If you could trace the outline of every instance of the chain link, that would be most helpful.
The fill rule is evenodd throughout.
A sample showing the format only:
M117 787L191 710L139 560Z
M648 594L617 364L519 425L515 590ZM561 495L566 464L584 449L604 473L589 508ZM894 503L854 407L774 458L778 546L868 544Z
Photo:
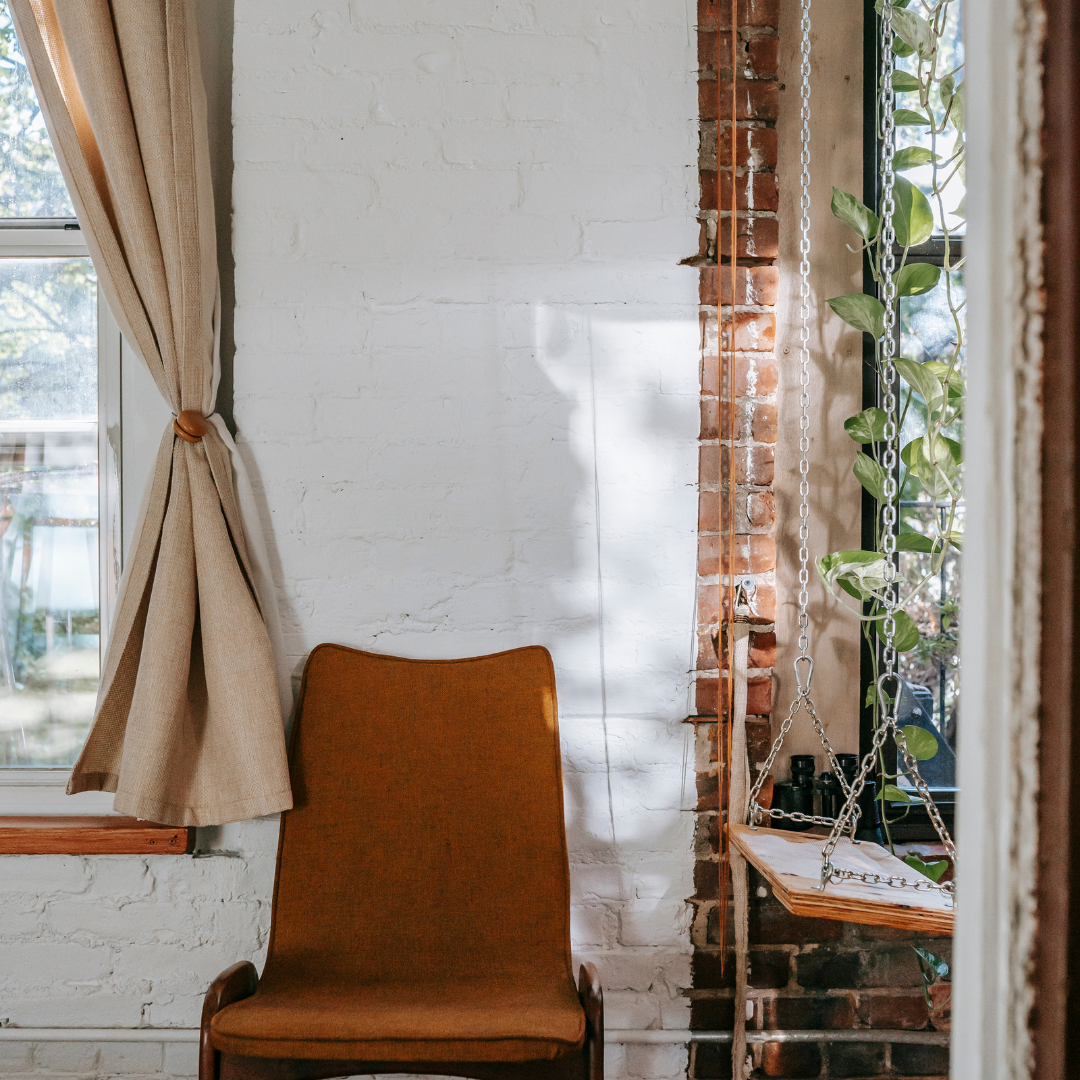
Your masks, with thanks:
M883 408L886 416L883 433L884 449L881 463L885 474L881 524L885 559L883 592L885 615L882 626L884 642L882 659L887 676L895 675L897 658L895 640L899 585L896 579L896 536L898 487L897 482L898 419L893 336L896 308L895 258L894 254L895 232L894 115L895 97L892 82L894 62L892 43L892 3L883 3L881 22L881 115L880 119L882 198L881 235L878 249L881 277L883 283L884 331L881 341L882 356ZM883 713L888 711L888 702L881 701Z
M916 789L939 836L947 853L955 863L957 855L954 844L940 813L918 768L916 759L908 749L905 736L902 729L894 728L894 737L898 751L904 759L906 768L915 785Z
M942 842L955 865L956 850L918 769L916 760L908 751L905 738L896 722L895 705L885 712L885 720L875 730L870 749L863 758L853 786L822 850L821 888L829 882L860 876L833 866L832 855L843 832L847 829L853 836L860 813L857 801L865 787L865 782L886 739L891 733ZM952 883L937 883L921 876L918 880L900 879L912 887L927 890L932 887L951 896L953 892ZM890 676L884 675L877 681L878 695L884 698L884 684ZM897 685L896 700L900 697L898 676L891 676Z
M800 254L799 281L800 440L799 444L800 500L798 597L800 634L798 641L800 656L806 656L809 646L808 590L809 580L809 488L808 477L810 396L809 392L810 286L810 117L810 60L811 0L801 0L801 77L800 100L801 140Z
M758 799L766 777L770 775L772 767L797 714L805 708L810 717L845 797L849 796L850 790L812 700L807 686L793 701L770 750L769 756L759 770L757 779L748 798L751 824L757 825L763 816L778 817L790 816L781 811L765 809L759 805ZM814 823L832 826L836 819L828 818L815 818ZM804 820L801 816L791 820Z
M809 659L808 585L809 581L809 387L810 119L810 0L801 0L801 185L799 314L800 318L800 400L799 655L795 663L798 691L748 797L749 823L755 827L767 817L832 828L822 850L821 889L828 883L849 880L923 892L938 891L953 901L955 889L952 882L940 883L921 875L914 881L903 875L887 875L836 868L831 860L839 839L846 831L853 840L862 812L857 802L887 737L892 733L898 750L949 856L956 862L956 850L896 720L903 682L897 670L896 615L899 608L899 583L897 579L898 461L899 427L893 337L897 308L894 247L895 239L894 104L891 2L884 2L881 21L881 231L878 249L879 267L883 283L884 333L881 341L884 424L882 465L886 476L881 518L885 567L882 673L876 684L882 719L852 785L847 783L810 696L810 676L802 683L798 663ZM758 800L764 783L799 712L806 708L846 799L840 814L836 819L762 807ZM892 683L893 695L886 694L885 683Z
M871 885L882 884L897 888L910 888L917 892L929 892L938 891L953 899L955 891L953 882L939 884L926 877L915 880L911 880L901 875L882 875L871 872L859 872L841 868L833 869L830 881L855 880Z
M882 350L881 376L885 417L882 464L886 476L881 518L883 549L885 558L883 600L885 615L882 624L884 670L876 685L881 720L874 732L871 747L863 759L854 784L822 850L821 888L831 881L853 880L921 891L938 891L951 899L955 893L953 883L938 883L922 875L914 881L901 875L860 873L834 867L831 859L844 828L859 819L857 801L865 787L866 780L888 736L892 735L906 768L946 850L955 863L956 850L897 721L903 681L897 669L896 614L899 607L899 583L897 579L897 528L898 511L897 456L899 433L893 335L896 313L894 198L894 92L892 82L894 64L891 2L883 3L881 19L880 118L882 195L881 208L881 232L878 250L884 305L884 333L878 345Z
M785 811L774 808L764 808L754 804L754 817L751 823L755 826L765 818L789 820L798 823L831 827L835 822L834 818L815 815L809 815L794 811Z

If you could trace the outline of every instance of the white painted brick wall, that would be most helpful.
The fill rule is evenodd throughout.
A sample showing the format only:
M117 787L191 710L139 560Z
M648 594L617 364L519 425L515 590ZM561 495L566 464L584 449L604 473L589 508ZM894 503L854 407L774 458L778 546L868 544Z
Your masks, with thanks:
M694 5L674 0L236 0L234 59L236 318L235 411L241 445L263 497L293 670L320 640L420 657L463 656L540 642L554 654L560 695L577 954L600 965L611 1027L685 1027L689 1011L678 991L688 985L694 783L687 713L694 598L698 373L696 271L676 264L697 248ZM262 960L276 832L271 821L203 832L199 844L238 851L240 858L11 858L0 860L0 1016L17 1025L195 1026L208 980L236 958ZM192 1047L39 1045L0 1044L5 1076L188 1076L194 1069ZM683 1072L681 1047L610 1047L611 1076L668 1078Z

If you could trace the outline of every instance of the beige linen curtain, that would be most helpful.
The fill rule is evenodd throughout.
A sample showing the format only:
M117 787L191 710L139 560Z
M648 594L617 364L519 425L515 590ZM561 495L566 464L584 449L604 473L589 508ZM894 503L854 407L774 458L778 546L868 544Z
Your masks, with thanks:
M176 416L163 437L122 580L91 731L67 789L116 791L115 808L122 813L173 825L217 824L277 812L291 806L279 690L267 628L272 603L248 489L227 430L215 412L219 294L205 99L198 57L193 0L9 0L15 26L105 296L128 344L138 350Z

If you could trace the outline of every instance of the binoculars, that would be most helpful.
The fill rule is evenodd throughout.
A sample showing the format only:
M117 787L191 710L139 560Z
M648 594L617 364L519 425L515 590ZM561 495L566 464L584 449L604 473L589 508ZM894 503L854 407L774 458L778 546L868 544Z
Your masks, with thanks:
M788 813L802 814L809 818L816 816L834 819L839 817L845 802L844 790L838 778L831 772L825 772L815 779L815 759L813 755L791 755L790 779L776 782L773 789L773 807ZM881 815L881 805L877 797L877 786L875 781L867 779L858 800L860 815L854 838L884 844L885 840ZM859 757L854 754L837 754L836 759L848 790L854 785L859 766ZM805 831L813 825L813 821L796 821L781 818L773 820L773 827L784 830L800 832Z

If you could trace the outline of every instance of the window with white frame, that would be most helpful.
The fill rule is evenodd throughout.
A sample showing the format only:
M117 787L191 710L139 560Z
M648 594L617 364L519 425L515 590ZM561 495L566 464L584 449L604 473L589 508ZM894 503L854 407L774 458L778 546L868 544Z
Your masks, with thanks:
M5 5L0 5L0 783L62 783L80 750L92 719L110 605L118 581L121 559L119 334L98 291L96 277Z

